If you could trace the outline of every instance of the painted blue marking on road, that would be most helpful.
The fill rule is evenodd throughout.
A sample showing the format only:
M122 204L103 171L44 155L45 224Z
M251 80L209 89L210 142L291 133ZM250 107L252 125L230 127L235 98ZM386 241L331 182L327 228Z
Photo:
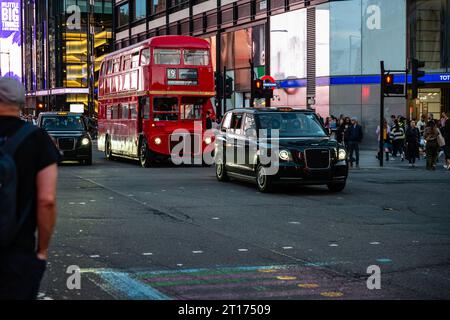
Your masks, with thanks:
M97 273L106 281L113 287L111 288L118 290L125 295L128 299L137 300L170 300L170 298L149 286L143 284L136 280L131 278L127 273L110 271L102 271Z
M382 259L377 259L378 262L383 263L391 263L392 261L391 259L385 258L380 258Z

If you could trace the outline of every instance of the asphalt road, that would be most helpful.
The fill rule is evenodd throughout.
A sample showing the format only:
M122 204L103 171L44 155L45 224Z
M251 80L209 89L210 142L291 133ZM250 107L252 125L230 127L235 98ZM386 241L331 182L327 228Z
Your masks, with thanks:
M285 187L271 194L260 194L254 185L240 182L220 183L216 181L213 168L162 165L144 170L132 161L105 161L101 153L95 152L93 167L66 164L60 167L58 195L59 220L51 248L48 270L41 286L40 299L418 299L450 299L450 223L449 200L450 172L428 172L423 169L409 170L405 168L367 169L352 170L345 191L338 194L329 193L325 187ZM81 270L81 289L68 290L66 268L76 264ZM381 290L368 290L366 283L370 265L379 265L381 272Z

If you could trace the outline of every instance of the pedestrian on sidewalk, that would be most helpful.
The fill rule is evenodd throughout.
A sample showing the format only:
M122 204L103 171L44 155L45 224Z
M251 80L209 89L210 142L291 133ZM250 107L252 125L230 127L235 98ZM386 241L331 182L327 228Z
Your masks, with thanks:
M394 127L391 129L390 136L393 146L393 158L396 158L399 153L402 161L404 161L404 150L405 134L404 130L400 125L398 120L397 118L394 122Z
M444 138L445 142L444 151L446 163L444 164L444 168L448 170L450 170L450 120L447 116L447 119L441 133Z
M359 125L356 117L352 117L351 120L351 126L347 129L348 133L348 137L349 155L350 166L353 167L353 162L357 163L356 164L356 167L359 167L359 145L361 142L363 138L363 131L361 125ZM355 153L355 158L353 157L353 153Z
M351 121L349 117L345 117L343 120L336 133L336 140L340 143L344 145L347 151L348 152L349 152L348 139L348 130L351 125Z
M19 117L21 107L25 102L25 90L21 83L13 79L0 77L0 166L7 170L0 170L0 180L3 184L0 193L0 300L29 300L36 299L40 283L44 273L48 256L48 249L56 218L56 195L57 163L59 159L59 154L54 144L45 131L23 121Z
M426 141L426 170L435 170L439 147L437 140L439 133L437 129L435 121L431 120L430 119L425 130L424 137Z
M384 119L383 132L383 148L385 155L386 162L387 161L389 161L389 154L391 151L392 146L390 142L390 129L387 123L386 119ZM378 137L378 146L380 143L380 126L378 125L376 132L376 133ZM377 160L378 159L383 156L383 152L382 150L378 150Z
M416 158L420 157L419 156L420 133L417 127L416 126L416 121L412 120L406 132L406 159L408 160L411 167L415 167Z

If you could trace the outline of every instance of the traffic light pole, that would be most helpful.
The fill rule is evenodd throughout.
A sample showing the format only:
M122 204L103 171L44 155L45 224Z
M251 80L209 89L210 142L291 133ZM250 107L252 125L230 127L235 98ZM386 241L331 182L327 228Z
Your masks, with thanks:
M250 82L251 86L250 99L250 106L248 107L253 108L254 106L254 70L254 64L252 60L250 58L249 62L250 66Z
M226 75L227 70L226 66L224 66L223 73L223 82L222 84L223 88L222 93L223 91L223 113L225 113L227 109L227 100L226 91L226 87L227 73Z
M380 167L383 167L384 151L384 107L385 89L384 78L385 72L384 61L380 61L381 73L380 97L380 108L379 129L379 163Z

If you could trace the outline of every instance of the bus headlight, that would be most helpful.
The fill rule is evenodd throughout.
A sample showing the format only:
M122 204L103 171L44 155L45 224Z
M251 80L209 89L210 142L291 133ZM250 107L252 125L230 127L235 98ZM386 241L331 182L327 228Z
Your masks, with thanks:
M282 160L287 161L291 160L291 153L287 150L281 150L279 153L279 158Z
M205 144L209 145L210 144L212 143L212 138L210 137L206 137L204 140Z
M158 137L154 139L154 142L156 145L160 145L162 141L160 141L162 140Z
M81 145L85 146L89 145L90 141L89 139L85 137L85 139L84 137L81 141Z
M346 152L344 149L338 149L338 160L343 161L341 160L346 160L347 153Z

